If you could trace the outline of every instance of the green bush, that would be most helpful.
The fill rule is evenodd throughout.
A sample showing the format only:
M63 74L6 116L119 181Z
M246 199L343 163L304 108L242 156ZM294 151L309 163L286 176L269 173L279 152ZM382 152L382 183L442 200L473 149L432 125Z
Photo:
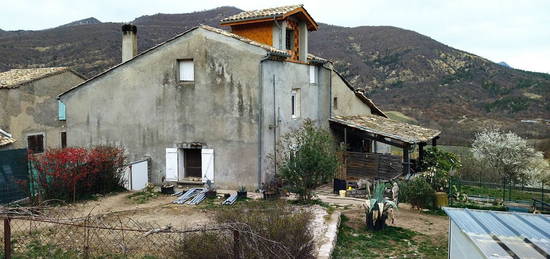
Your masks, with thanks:
M400 183L400 188L399 197L401 201L409 203L415 208L421 209L428 208L433 208L435 200L435 192L434 190L424 177L420 176L408 181L404 181Z
M312 190L322 184L332 180L340 164L337 153L335 142L331 134L326 130L316 127L311 120L306 120L303 126L296 130L282 136L281 140L277 145L277 153L278 161L273 161L279 169L280 176L289 191L297 193L302 200L310 200L313 196Z

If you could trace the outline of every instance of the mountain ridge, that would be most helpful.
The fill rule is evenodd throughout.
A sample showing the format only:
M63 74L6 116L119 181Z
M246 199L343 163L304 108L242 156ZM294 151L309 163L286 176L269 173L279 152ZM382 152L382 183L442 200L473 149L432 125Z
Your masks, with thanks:
M474 54L456 49L413 31L390 26L370 26L344 27L320 23L320 29L309 36L310 52L333 61L334 66L355 86L366 90L368 95L385 110L398 112L414 118L422 125L444 130L443 142L460 144L467 142L480 127L496 125L506 129L521 129L528 138L550 138L545 125L527 125L520 123L520 119L539 118L548 118L549 106L550 75L519 70L505 67ZM4 57L0 65L0 72L12 68L35 66L70 66L90 77L120 62L120 23L105 22L52 28L47 30L10 32L8 36L0 36L0 56ZM156 14L137 17L131 22L138 26L138 47L141 52L199 24L204 24L225 29L230 28L220 26L219 21L225 17L238 13L240 9L226 6L204 11L182 14Z

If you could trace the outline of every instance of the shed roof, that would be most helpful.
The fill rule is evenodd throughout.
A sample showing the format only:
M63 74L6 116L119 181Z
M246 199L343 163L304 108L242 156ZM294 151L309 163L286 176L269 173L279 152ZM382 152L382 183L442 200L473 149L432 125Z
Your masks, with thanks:
M15 142L16 141L13 137L12 139L12 135L1 129L0 130L0 146L4 146Z
M444 208L451 221L456 224L459 228L487 258L512 258L514 254L520 258L549 258L550 250L550 215L533 214L514 212L506 212L479 210L475 210L456 208Z
M50 76L64 72L70 69L66 67L47 67L45 68L38 68L16 69L12 69L8 71L0 73L0 88L16 88L24 84L28 83Z
M368 115L342 116L334 116L329 119L330 121L361 130L370 133L398 140L411 144L426 142L438 136L441 132L438 130L426 128L419 126L397 121L377 115L370 114Z
M275 19L284 19L291 15L299 14L307 21L309 30L316 30L318 27L318 25L304 8L302 4L297 5L293 5L270 8L257 10L248 11L244 11L235 15L230 16L221 20L221 25L230 25L248 23L256 22L261 21L267 21Z

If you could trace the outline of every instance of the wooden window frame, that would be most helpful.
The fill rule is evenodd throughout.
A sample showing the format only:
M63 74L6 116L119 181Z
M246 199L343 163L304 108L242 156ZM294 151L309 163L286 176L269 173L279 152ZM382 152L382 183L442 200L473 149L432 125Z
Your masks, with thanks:
M28 134L26 135L27 145L27 149L33 154L39 154L44 152L45 151L46 143L46 137L45 133L39 132L41 133L34 133ZM29 138L34 137L36 136L42 136L42 145L39 151L37 151L33 148L31 148L31 143L30 144ZM32 143L32 144L36 144L37 143Z

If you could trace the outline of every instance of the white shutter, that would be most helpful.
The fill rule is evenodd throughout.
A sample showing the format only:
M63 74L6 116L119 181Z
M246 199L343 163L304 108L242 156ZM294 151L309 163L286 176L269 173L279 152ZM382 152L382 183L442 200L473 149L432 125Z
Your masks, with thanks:
M180 60L179 63L179 71L180 81L194 81L194 65L193 60Z
M317 83L316 82L316 66L310 65L309 68L309 80L311 84Z
M214 183L214 150L212 149L203 149L201 150L202 174L203 182L207 182L205 181L210 180Z
M177 181L178 179L178 161L177 156L178 158L177 152L177 148L166 148L166 169L165 167L166 172L165 173L166 181Z

